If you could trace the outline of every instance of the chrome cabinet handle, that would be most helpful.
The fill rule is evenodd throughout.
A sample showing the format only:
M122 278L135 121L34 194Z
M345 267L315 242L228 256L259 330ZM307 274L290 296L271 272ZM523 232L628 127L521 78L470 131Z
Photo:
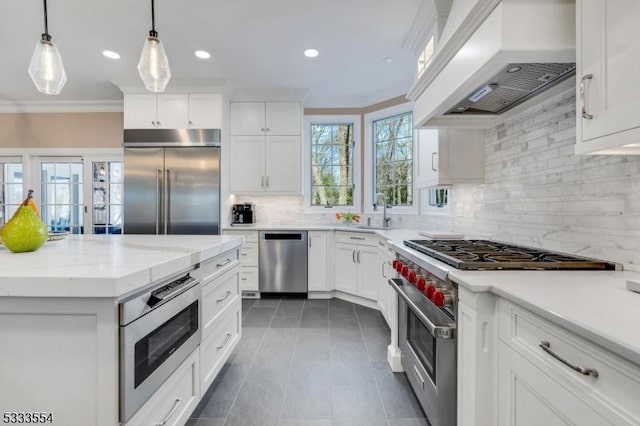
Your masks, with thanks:
M437 152L433 152L432 155L431 161L431 165L432 171L437 171L437 168L435 166L435 158L438 154Z
M224 340L220 346L217 346L217 351L225 347L232 335L229 333L228 332Z
M361 251L359 249L357 252L357 263L360 263L360 255Z
M166 425L166 424L177 409L180 404L181 404L182 400L182 398L176 398L176 399L173 406L171 410L165 418L161 423L156 423L156 426L162 426Z
M269 176L266 176L266 188L270 187L269 186Z
M224 262L216 264L216 268L217 266L218 268L226 265L230 263L231 261L232 263L232 259L231 258L227 258Z
M262 130L260 131L263 131L264 133L265 129L264 127L260 129Z
M243 281L247 281L247 279L248 278L244 277L240 279Z
M425 383L423 378L420 374L418 369L417 368L415 364L412 364L414 372L419 380L420 380L421 384L421 388L424 389L424 383Z
M162 171L162 169L158 168L156 170L157 174L156 175L156 235L159 235L160 211L160 206L159 208L160 200L160 182Z
M350 236L349 238L353 240L365 240L365 238L363 237L358 237Z
M582 117L589 120L593 119L593 114L588 113L586 109L586 84L587 80L592 80L593 76L592 74L587 74L582 77L580 87L581 112Z
M381 274L383 278L388 278L385 273L385 266L386 262L382 262L381 267Z
M352 259L353 263L356 263L355 256L355 252L357 251L353 250L352 253Z
M216 300L216 303L220 303L227 299L232 293L231 291L227 291L224 297L221 298Z
M596 378L600 375L596 369L588 368L581 367L571 362L566 360L556 353L550 348L550 342L546 341L540 341L539 347L548 354L565 365L577 372L583 375L588 376L592 376Z
M264 188L265 186L265 178L263 175L261 178L261 187Z

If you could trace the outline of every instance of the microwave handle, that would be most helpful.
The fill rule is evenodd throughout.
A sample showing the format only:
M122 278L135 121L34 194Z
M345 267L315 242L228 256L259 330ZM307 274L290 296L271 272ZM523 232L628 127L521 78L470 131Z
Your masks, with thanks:
M408 306L412 313L416 315L428 330L431 335L435 338L452 339L454 336L455 327L449 326L443 326L434 324L416 305L400 287L401 286L397 282L401 281L397 279L389 279L388 283L404 301Z
M185 282L178 286L172 291L170 293L159 296L152 292L147 303L148 306L152 308L163 301L168 300L172 298L185 291L197 283L197 280L190 276Z

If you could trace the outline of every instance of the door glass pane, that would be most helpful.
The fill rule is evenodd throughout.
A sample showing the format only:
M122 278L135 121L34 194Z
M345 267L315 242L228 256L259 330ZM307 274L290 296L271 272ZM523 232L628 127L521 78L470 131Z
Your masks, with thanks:
M23 166L21 162L4 161L0 160L0 226L12 217L19 205L23 200Z
M67 231L73 234L84 234L82 207L83 209L82 184L82 169L83 165L80 160L52 160L41 162L40 170L41 184L41 209L43 222L49 226L50 231L58 232Z
M120 161L101 161L92 163L92 210L93 234L122 234L122 194L123 190L122 173L123 163Z

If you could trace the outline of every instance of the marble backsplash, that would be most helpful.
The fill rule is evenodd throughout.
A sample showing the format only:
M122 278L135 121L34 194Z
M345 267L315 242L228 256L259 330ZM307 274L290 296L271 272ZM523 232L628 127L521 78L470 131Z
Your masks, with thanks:
M480 185L457 185L452 188L450 215L392 215L394 226L462 232L468 238L490 238L608 260L623 263L628 270L640 271L640 156L574 156L575 132L575 96L571 91L548 100L487 131L485 145L485 183ZM257 206L257 224L281 225L330 224L336 222L332 214L305 214L304 197L283 197L261 196L250 198Z

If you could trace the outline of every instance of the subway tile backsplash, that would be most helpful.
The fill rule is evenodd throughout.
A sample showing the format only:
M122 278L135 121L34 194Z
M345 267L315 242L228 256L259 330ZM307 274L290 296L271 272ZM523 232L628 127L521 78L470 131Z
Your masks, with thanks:
M626 270L640 271L640 156L574 156L575 132L575 94L569 92L546 101L487 131L485 145L485 183L480 185L457 185L452 188L451 214L447 216L417 215L393 215L393 226L447 230L464 233L467 238L490 238L624 263ZM335 224L334 214L305 214L303 197L284 197L263 196L250 198L257 205L257 224L280 225Z

